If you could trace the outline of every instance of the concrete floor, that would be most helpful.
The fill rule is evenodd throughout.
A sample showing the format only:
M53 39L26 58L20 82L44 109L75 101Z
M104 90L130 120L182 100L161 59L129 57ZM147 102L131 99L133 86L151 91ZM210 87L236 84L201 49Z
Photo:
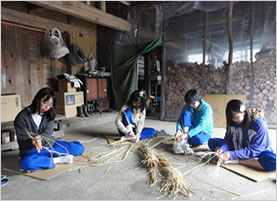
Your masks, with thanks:
M14 173L9 172L2 169L12 160L17 160L18 154L18 150L12 151L5 151L1 153L1 173L10 178L10 182L5 186L1 188L1 199L4 200L155 200L158 198L161 200L171 200L159 192L159 182L149 187L147 170L143 168L137 168L141 166L138 156L133 149L124 161L96 167L84 167L66 172L48 181L40 180ZM214 179L213 175L217 165L210 163L203 166L194 172L184 175L184 179L194 192L189 199L194 200L229 200L233 199L240 200L276 200L276 179L268 179L257 183L220 167L218 179ZM70 140L87 141L97 137L95 141L84 143L86 150L96 152L112 151L114 148L108 145L104 135L117 135L117 131L114 124L116 113L109 113L100 117L86 117L89 121L82 123L78 117L75 126L65 128L65 136L60 140ZM159 145L153 149L159 153L163 153L173 166L183 173L199 164L199 158L194 156L174 155L169 145ZM175 129L175 123L155 120L151 119L146 119L145 127L153 127L158 130L164 129L168 133L173 134ZM225 128L215 128L215 132L214 137L223 137ZM274 148L276 148L276 130L270 130L271 139L274 144ZM182 199L180 196L176 199Z

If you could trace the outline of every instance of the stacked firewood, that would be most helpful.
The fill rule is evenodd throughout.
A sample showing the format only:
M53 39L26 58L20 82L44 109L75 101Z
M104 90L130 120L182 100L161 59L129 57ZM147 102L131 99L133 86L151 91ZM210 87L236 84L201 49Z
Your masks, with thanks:
M248 62L237 62L232 65L231 94L234 95L239 95L243 94L246 95L246 105L250 108L259 108L265 110L265 118L268 124L274 126L276 123L276 88L276 49L264 50L263 49L258 53L257 53L255 58L257 59L252 65ZM225 66L217 68L210 65L199 65L194 63L184 64L176 64L173 62L168 63L167 85L165 90L166 92L166 112L165 116L167 120L176 120L184 103L184 96L187 91L192 88L198 89L202 95L209 94L226 94L226 85L227 75Z
M166 91L166 115L168 119L175 120L178 116L184 103L184 96L186 92L190 89L195 88L199 90L202 95L209 94L226 94L226 77L225 68L216 68L210 65L205 66L196 64L181 64L177 65L171 62L168 68L168 83Z
M266 49L268 50L263 50L257 54L257 60L253 63L252 67L250 63L246 62L235 63L233 66L232 83L231 94L246 94L246 105L251 108L259 108L265 110L265 116L266 120L269 125L275 125L276 123L276 98L276 49Z

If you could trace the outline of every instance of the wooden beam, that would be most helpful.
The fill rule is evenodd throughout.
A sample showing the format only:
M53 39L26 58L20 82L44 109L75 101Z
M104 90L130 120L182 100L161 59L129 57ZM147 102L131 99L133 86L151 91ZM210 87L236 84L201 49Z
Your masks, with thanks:
M89 6L82 2L74 1L33 1L29 2L49 9L50 9L69 15L88 21L108 27L121 31L126 31L129 29L129 25L128 21L102 11L96 8Z
M130 6L130 3L126 1L118 1L121 3L127 6Z
M100 1L100 9L104 12L106 12L106 1Z
M34 30L39 29L43 30L41 31L46 31L46 29L51 29L55 27L59 29L61 32L66 31L70 33L74 32L81 33L89 35L97 35L94 33L90 32L86 30L80 30L80 28L75 28L75 27L71 25L58 22L53 20L49 20L44 18L32 15L3 7L1 7L1 21L4 23L16 24L24 28L24 26L28 26L30 29L34 28Z

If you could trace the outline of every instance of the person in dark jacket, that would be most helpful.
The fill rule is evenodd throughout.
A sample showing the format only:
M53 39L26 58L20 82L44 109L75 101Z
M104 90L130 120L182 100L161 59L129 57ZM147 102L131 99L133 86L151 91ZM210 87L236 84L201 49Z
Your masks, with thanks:
M217 138L213 138L208 141L208 145L211 150L217 153L218 157L222 157L225 163L238 163L257 169L263 170L267 172L276 171L276 155L273 151L271 141L268 133L268 129L263 115L254 115L249 109L248 111L242 101L235 99L228 102L225 113L226 113L226 118L227 126L225 135L224 139Z
M55 168L55 164L60 163L73 163L73 156L80 156L84 151L84 146L79 142L69 142L57 140L53 135L53 128L56 115L55 106L56 108L56 97L55 93L51 88L46 87L39 90L33 99L31 105L23 109L16 117L14 121L15 129L20 152L19 155L20 162L19 163L19 169L22 171L34 171L49 168Z

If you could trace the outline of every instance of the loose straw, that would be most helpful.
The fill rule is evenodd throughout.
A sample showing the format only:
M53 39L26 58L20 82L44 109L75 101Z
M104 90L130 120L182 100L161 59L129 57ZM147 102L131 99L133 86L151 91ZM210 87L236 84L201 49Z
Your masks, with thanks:
M216 166L213 178L216 180L218 179L219 172L220 170L220 166L222 165L223 161L223 155L220 155L219 159Z
M94 141L98 139L97 137L95 138L94 138L90 140L85 141L85 140L79 142L82 143L89 143Z
M193 171L197 170L205 165L211 161L209 160L212 160L215 156L216 158L216 155L212 157L204 163L202 163L187 171L182 174L185 175L190 172Z

